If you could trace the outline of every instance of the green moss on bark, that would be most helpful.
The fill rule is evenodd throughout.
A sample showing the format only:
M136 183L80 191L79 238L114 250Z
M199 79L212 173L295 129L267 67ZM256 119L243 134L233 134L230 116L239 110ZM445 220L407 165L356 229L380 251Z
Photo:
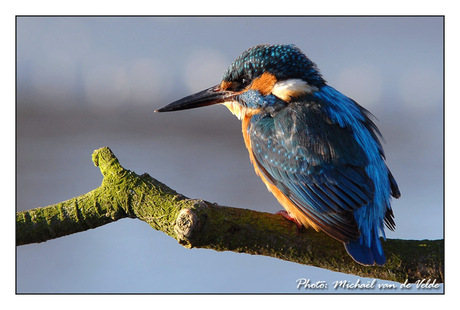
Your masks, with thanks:
M198 247L222 251L230 251L269 256L285 260L355 275L403 282L407 280L413 282L419 279L429 278L443 283L444 240L388 240L383 244L388 260L385 266L363 266L354 262L345 251L343 244L321 233L305 229L299 231L296 226L279 215L242 209L221 206L200 200L189 199L146 174L139 175L123 168L109 148L105 147L95 151L92 156L94 164L99 167L104 178L100 187L88 193L54 205L16 213L16 239L17 245L40 242L97 227L126 217L137 218L146 222L154 229L161 231L174 238L186 248Z

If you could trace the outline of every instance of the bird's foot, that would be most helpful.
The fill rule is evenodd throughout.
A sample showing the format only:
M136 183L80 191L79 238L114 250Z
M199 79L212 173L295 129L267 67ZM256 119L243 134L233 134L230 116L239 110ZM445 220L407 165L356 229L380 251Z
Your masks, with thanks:
M294 222L300 231L302 229L303 225L297 221L297 219L291 216L287 211L283 210L279 211L275 214L278 214L282 216L288 220Z

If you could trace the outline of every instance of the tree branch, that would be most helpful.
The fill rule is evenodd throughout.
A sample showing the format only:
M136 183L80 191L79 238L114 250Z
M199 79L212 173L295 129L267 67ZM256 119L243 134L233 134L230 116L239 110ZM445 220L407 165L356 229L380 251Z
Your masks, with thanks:
M280 259L360 276L403 282L407 280L413 282L419 279L430 278L438 283L443 282L444 240L408 240L390 239L383 243L388 260L385 266L363 266L356 263L349 257L341 243L322 233L304 229L300 232L296 226L279 215L256 211L222 206L202 200L189 199L146 174L138 175L131 171L124 169L109 148L105 147L94 151L92 156L94 164L99 167L104 177L101 186L88 193L54 205L16 213L16 241L17 245L41 242L104 225L122 218L137 218L146 222L155 229L161 231L174 238L185 247L207 248L219 251L230 251L275 257Z

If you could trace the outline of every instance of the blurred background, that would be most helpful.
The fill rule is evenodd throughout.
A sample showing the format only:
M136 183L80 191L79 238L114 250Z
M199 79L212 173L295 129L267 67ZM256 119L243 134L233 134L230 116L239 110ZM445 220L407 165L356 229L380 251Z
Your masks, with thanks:
M281 207L253 171L241 134L240 122L224 107L218 106L173 113L154 114L154 110L170 102L218 83L229 64L246 49L257 44L294 43L315 63L329 84L355 100L374 114L383 136L387 163L398 182L403 197L392 202L397 229L386 234L388 238L415 239L442 239L443 233L443 18L437 17L17 17L17 211L53 204L87 192L99 186L103 176L91 161L92 150L109 145L125 168L140 174L145 172L190 198L199 198L225 205L277 213ZM328 282L330 289L322 292L347 292L332 290L332 282L343 280L357 281L356 277L265 257L200 249L185 249L173 239L137 220L126 219L95 229L42 243L17 247L17 293L321 293L317 291L297 290L295 281L300 278ZM420 293L415 288L404 292ZM435 290L422 293L440 293Z

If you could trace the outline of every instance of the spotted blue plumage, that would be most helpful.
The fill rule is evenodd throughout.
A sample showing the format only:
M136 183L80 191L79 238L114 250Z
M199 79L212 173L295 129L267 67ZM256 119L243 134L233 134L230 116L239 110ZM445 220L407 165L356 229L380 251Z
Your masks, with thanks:
M259 76L264 72L268 72L276 75L279 80L283 80L291 78L307 79L312 86L323 85L324 81L316 67L317 66L293 45L258 45L244 52L232 63L224 74L222 79L230 81L240 81L243 79L250 81Z

